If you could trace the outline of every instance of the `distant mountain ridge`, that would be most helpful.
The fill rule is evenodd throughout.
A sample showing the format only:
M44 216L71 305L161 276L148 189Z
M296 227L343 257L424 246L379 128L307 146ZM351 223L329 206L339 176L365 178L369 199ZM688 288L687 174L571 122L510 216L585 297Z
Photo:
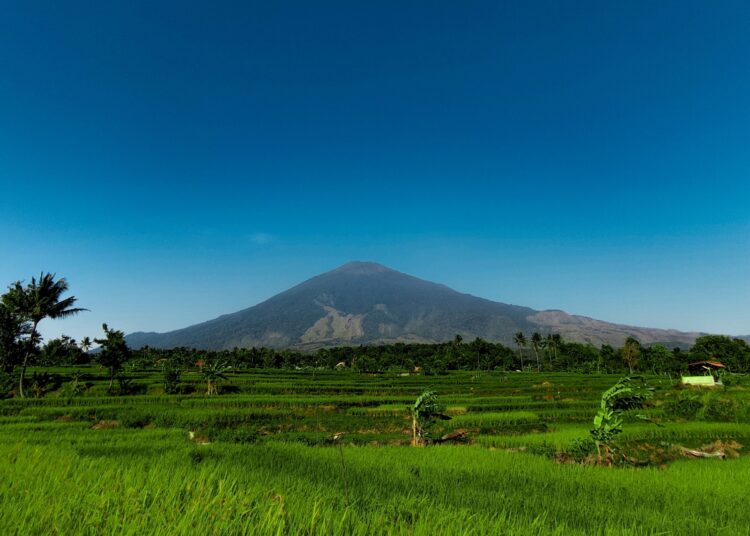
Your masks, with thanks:
M701 334L621 325L570 314L557 310L539 311L526 307L497 302L458 292L444 285L430 282L393 270L377 263L355 261L312 278L257 305L198 324L166 333L135 332L127 336L128 345L136 348L146 346L165 348L185 346L203 349L230 349L234 347L261 347L311 349L334 346L402 342L444 342L459 334L467 341L477 337L510 345L516 332L560 333L566 340L620 346L628 336L634 336L644 344L661 343L671 346L688 347Z

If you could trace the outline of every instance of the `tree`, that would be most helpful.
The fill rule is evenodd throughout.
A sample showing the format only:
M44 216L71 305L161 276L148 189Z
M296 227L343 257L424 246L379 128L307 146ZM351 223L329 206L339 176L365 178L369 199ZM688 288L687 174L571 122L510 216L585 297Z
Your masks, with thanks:
M22 362L24 345L22 344L23 337L28 335L30 331L30 325L0 301L0 371L6 374L12 373L13 369Z
M662 372L672 372L676 367L674 361L674 354L661 344L657 344L652 347L643 350L644 360L647 367L650 367L653 373Z
M38 363L45 366L80 364L82 355L81 348L77 345L75 340L63 334L60 338L52 339L47 342L42 348L38 359Z
M531 337L531 345L536 357L538 368L540 371L540 365L539 350L543 342L540 333L534 332Z
M101 339L95 339L94 342L100 345L100 350L95 354L94 359L99 365L108 369L110 382L108 389L112 390L114 380L116 373L120 371L131 355L130 349L128 347L125 340L123 331L109 329L106 323L101 326L105 334L105 338Z
M426 390L417 398L414 404L410 409L412 420L412 446L422 446L429 437L430 429L438 419L447 420L451 418L442 413L442 409L438 402L436 393L430 390Z
M207 395L214 395L218 394L218 389L217 385L219 380L226 380L227 378L226 374L232 367L228 366L227 361L212 361L203 365L201 369L201 373L204 379L207 383Z
M745 372L750 370L750 348L744 340L740 339L733 339L729 337L716 335L706 335L698 338L690 351L690 357L692 361L713 360L717 360L721 362L734 372Z
M558 357L558 352L562 346L563 342L562 338L560 334L554 333L551 337L553 351L556 361Z
M179 386L181 370L173 360L168 359L163 361L162 372L163 372L164 388L166 394L177 394L179 391Z
M623 359L629 368L630 373L632 374L636 365L637 365L638 359L641 353L641 346L638 340L631 336L629 336L626 340L621 350L621 354Z
M83 353L88 355L88 353L92 345L92 341L91 341L90 337L86 336L81 339L80 344L81 345L79 345Z
M77 299L73 296L62 299L62 295L68 291L67 281L63 277L55 282L55 274L41 273L38 282L33 276L30 283L25 286L19 281L10 286L9 290L2 298L3 303L17 316L31 323L31 330L27 340L19 381L19 395L24 398L23 383L28 361L38 336L37 329L40 322L45 318L56 319L67 318L87 309L73 307Z
M517 346L522 371L523 369L523 358L522 349L526 347L527 343L524 333L520 331L514 335L514 342Z

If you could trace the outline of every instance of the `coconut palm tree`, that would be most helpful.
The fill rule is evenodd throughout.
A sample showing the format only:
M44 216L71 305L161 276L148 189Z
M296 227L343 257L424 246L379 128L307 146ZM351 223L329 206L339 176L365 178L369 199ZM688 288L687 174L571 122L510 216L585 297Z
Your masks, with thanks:
M520 331L514 335L514 342L517 346L521 365L521 369L523 370L523 358L522 349L526 347L527 343L524 333Z
M86 336L81 339L80 344L81 345L79 345L82 351L87 355L92 345L92 341L91 341L90 337Z
M534 332L531 337L531 345L536 357L538 369L539 372L541 369L540 364L539 349L541 348L543 341L541 336L539 332Z
M557 360L558 356L558 351L561 349L563 341L561 335L556 333L552 335L553 348L554 352L555 360Z
M4 305L21 317L31 322L31 331L28 337L19 380L19 397L24 398L23 383L28 361L34 347L34 342L38 337L37 326L44 318L60 319L72 316L86 309L72 307L78 298L72 296L62 299L62 295L68 291L68 284L64 277L55 281L55 274L41 273L39 279L32 277L31 282L24 287L20 281L13 284L2 298Z
M553 363L554 341L552 334L547 334L543 342L544 342L543 346L549 362L551 368Z

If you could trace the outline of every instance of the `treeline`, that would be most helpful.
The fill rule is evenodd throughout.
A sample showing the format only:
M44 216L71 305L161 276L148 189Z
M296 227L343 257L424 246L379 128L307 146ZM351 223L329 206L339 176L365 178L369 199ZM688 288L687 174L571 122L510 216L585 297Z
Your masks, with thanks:
M24 375L29 365L46 367L97 363L108 370L111 385L127 363L134 369L160 367L165 370L199 368L204 372L212 367L240 369L255 368L345 368L367 373L394 371L439 374L454 370L519 370L545 372L567 371L589 373L686 373L689 363L706 360L721 361L731 372L750 373L750 347L744 340L721 336L701 336L689 351L658 345L644 346L630 336L619 349L609 345L599 346L566 341L559 334L517 333L514 338L515 348L481 339L466 342L458 335L450 342L431 344L394 343L385 345L326 348L311 352L258 348L209 351L186 348L164 349L146 348L131 350L126 345L123 332L103 327L104 336L100 339L83 338L80 342L66 336L43 342L37 329L41 320L67 317L84 310L74 307L77 298L61 296L69 290L65 279L56 280L53 274L44 274L25 285L16 281L0 299L0 391L10 392L14 384L19 395L24 396Z
M398 343L385 345L324 348L312 353L264 348L236 349L219 351L210 351L181 348L167 350L148 348L133 351L132 356L137 366L150 367L169 361L184 367L195 366L196 362L222 361L236 369L249 368L349 368L362 372L374 373L391 371L406 372L418 371L427 374L439 374L454 370L519 370L548 372L621 373L628 372L681 374L687 372L689 363L706 360L719 360L733 372L750 372L750 348L744 340L720 336L706 336L699 338L689 352L677 348L670 350L661 345L643 346L634 339L630 339L620 348L604 345L600 347L557 339L556 344L535 350L527 348L512 349L502 344L489 342L479 338L466 343L458 335L453 341L435 344L416 344Z
M326 348L311 352L265 348L236 348L231 350L211 351L188 348L163 349L149 348L128 351L122 360L135 369L162 367L167 363L185 370L213 362L223 362L234 369L265 368L299 369L304 368L345 368L370 373L393 371L438 374L454 370L519 370L544 372L625 373L683 374L687 372L689 363L706 360L720 361L732 372L750 372L750 347L744 340L721 336L701 336L689 351L669 349L662 345L644 346L632 337L619 349L609 345L596 346L566 341L558 336L555 343L535 348L514 348L480 339L466 342L457 336L453 341L435 344L416 344L398 343L385 345ZM67 336L40 345L29 361L37 366L80 365L91 363L105 364L100 351L89 353L87 348Z

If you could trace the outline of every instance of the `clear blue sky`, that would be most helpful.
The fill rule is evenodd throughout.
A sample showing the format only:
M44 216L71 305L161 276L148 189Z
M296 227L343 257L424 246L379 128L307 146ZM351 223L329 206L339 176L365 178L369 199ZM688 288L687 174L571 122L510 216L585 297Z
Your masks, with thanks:
M739 334L750 333L750 10L749 2L325 2L158 3L160 2L5 2L0 23L0 285L47 270L67 278L81 305L92 310L75 319L42 324L44 335L99 335L101 321L126 331L173 329L250 306L309 277L353 259L374 261L487 298L539 308L555 308L620 323Z

